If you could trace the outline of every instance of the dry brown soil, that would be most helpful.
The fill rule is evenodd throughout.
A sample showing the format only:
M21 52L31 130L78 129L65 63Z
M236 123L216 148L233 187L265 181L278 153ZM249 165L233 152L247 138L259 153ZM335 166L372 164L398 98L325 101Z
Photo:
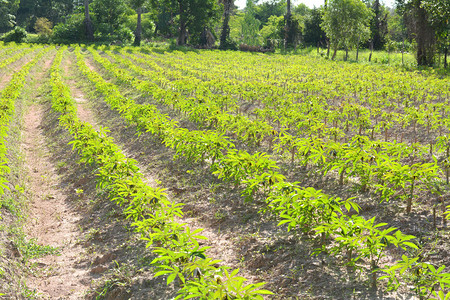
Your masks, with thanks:
M25 154L25 161L28 168L29 183L27 191L31 201L29 216L25 231L31 239L36 239L37 244L54 247L58 249L59 254L45 256L34 260L38 268L33 268L27 283L30 289L35 289L40 297L47 299L81 299L88 289L91 281L88 267L80 263L80 259L84 254L84 250L78 241L80 237L80 231L77 224L81 217L75 206L69 203L67 193L60 186L61 182L54 163L50 158L52 152L48 145L48 140L44 132L46 128L43 124L44 114L44 108L37 98L29 108L25 116L23 149ZM53 60L49 59L45 62L44 71L36 76L44 77Z

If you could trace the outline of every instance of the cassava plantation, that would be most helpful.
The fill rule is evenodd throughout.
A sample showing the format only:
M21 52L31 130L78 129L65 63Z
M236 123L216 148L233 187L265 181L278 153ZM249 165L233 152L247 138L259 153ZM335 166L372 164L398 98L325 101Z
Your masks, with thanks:
M450 79L432 69L413 70L383 65L333 61L317 56L209 50L173 50L149 47L77 45L59 46L0 44L0 237L0 299L450 299L450 236L446 222L450 213L449 161L450 157Z

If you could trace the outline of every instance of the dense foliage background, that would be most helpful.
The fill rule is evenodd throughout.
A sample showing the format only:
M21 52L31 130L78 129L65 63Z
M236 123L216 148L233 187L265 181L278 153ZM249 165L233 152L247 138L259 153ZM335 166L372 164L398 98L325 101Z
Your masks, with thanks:
M435 65L438 55L443 55L443 63L446 68L449 39L450 0L397 0L395 7L386 7L378 0L325 0L321 7L309 8L305 4L291 5L291 0L247 0L246 7L240 11L231 0L35 0L0 0L0 33L4 33L3 40L20 42L61 43L91 42L113 44L130 44L140 45L141 41L165 40L180 46L188 45L204 48L238 49L250 51L270 51L276 49L296 49L311 46L325 49L327 57L335 58L337 50L341 49L345 51L344 60L349 59L349 51L356 50L356 60L358 60L359 48L416 53L417 65Z

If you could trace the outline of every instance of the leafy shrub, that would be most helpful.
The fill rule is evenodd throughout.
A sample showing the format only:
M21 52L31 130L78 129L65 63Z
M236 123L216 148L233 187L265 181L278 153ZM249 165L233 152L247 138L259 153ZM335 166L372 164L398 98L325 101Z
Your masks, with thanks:
M104 23L99 23L96 27L94 36L96 41L101 43L108 44L113 44L117 45L130 43L133 39L134 35L133 31L129 29L126 25L120 25L118 29L113 29L111 25Z
M400 42L392 41L388 41L385 45L385 50L390 52L394 51L397 52L401 52L402 50L405 52L414 52L414 44L409 42L410 41Z
M149 13L144 13L146 14L142 14L142 38L145 39L151 39L153 35L155 28L154 23L150 20L150 16L151 17ZM137 22L137 15L135 14L127 17L125 25L132 33L136 30Z
M281 41L283 41L284 37L284 16L270 16L267 25L263 26L263 27L260 32L263 38L264 42L264 44L270 48L273 47L277 47L281 45Z
M81 14L75 14L70 16L65 23L61 23L56 25L53 29L52 40L57 43L70 43L76 41L81 41L85 40L85 31L83 22L85 17Z
M38 18L35 23L34 28L38 34L39 35L49 36L53 33L52 32L53 23L46 18Z
M227 39L225 43L220 45L220 47L219 48L223 50L237 50L238 48L238 47L237 43L233 40L229 38L230 39Z
M134 37L134 35L133 31L125 26L123 26L121 25L117 32L117 40L118 40L123 43L128 43L132 41Z
M273 49L266 49L260 46L253 46L245 44L241 44L239 45L239 49L240 51L253 52L263 52L261 53L269 52L273 52Z
M17 26L12 30L5 34L2 39L3 39L4 42L11 42L22 43L26 41L27 37L27 33L25 29Z
M51 36L41 35L29 33L27 39L27 43L44 44L46 44L50 42L50 40Z

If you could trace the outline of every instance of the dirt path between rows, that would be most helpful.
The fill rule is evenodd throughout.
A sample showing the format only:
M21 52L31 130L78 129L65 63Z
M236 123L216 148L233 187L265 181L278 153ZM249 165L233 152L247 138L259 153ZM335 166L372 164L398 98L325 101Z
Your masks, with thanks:
M77 115L80 120L89 123L96 129L98 129L95 119L91 111L87 100L82 90L78 86L73 74L73 68L75 68L73 61L73 55L66 55L63 65L64 71L66 75L69 75L66 81L67 84L70 89L73 98L77 106Z
M81 234L76 224L82 218L67 201L68 197L59 186L60 181L55 167L50 159L50 152L46 144L46 139L44 134L43 119L44 115L43 106L35 103L28 110L25 116L23 146L25 157L25 163L28 167L29 181L28 189L31 200L29 217L25 230L28 236L36 239L37 244L55 247L59 248L59 255L49 255L35 260L39 268L28 279L28 286L32 289L36 289L39 295L45 299L81 299L89 288L91 279L88 267L79 263L80 259L84 254L84 250L79 244L77 239ZM44 70L49 70L51 59L45 63ZM42 78L46 76L44 72L36 75Z
M14 74L15 73L19 71L25 64L29 62L30 58L30 57L26 55L27 56L23 57L16 61L6 66L4 69L0 70L0 91L4 88L5 88L12 78Z
M0 91L3 90L10 81L11 80L13 75L12 73L7 73L9 74L6 74L0 77Z

